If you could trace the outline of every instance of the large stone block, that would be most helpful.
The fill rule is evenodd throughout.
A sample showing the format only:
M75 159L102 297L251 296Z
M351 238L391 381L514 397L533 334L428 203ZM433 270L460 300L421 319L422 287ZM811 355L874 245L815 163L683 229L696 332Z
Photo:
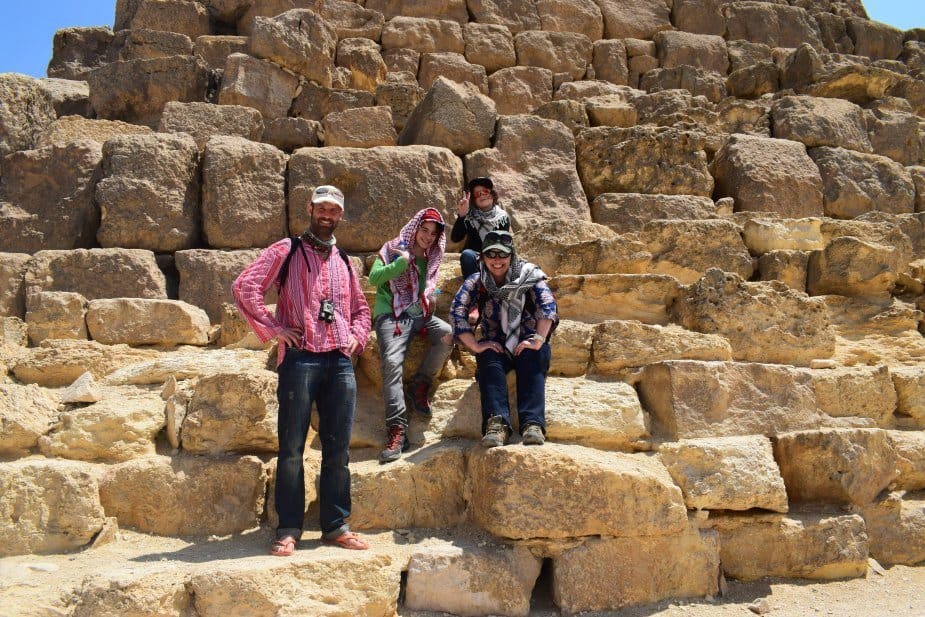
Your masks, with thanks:
M769 576L828 580L864 576L867 570L868 550L868 536L863 519L855 514L836 514L809 512L792 512L786 515L719 515L710 519L719 535L720 555L723 572L730 577L742 580L754 580Z
M868 504L898 476L897 456L885 431L878 429L819 429L780 434L774 440L775 458L780 466L790 500L800 502L819 502L864 505Z
M538 30L518 33L514 38L518 65L541 67L556 73L566 73L573 79L583 79L587 67L591 63L593 49L591 41L586 35L573 32L550 32Z
M42 88L51 102L58 117L70 115L87 116L93 115L89 103L89 85L84 81L76 81L54 78L44 78L39 81Z
M919 117L909 112L886 109L875 108L866 112L867 130L874 154L885 156L903 165L912 166L916 165L922 160L923 152L923 144L919 128Z
M877 296L891 290L906 262L903 253L900 249L885 243L870 242L851 236L842 236L830 241L823 250L812 252L809 257L807 277L807 290L812 295L835 294L847 296Z
M240 532L258 526L264 503L267 477L263 462L252 456L213 458L185 457L172 458L157 456L133 460L110 467L100 482L99 495L107 516L117 516L120 525L159 535L223 535Z
M209 16L206 8L202 3L184 0L141 0L127 27L134 30L148 30L183 33L192 38L210 34Z
M285 188L287 156L273 145L255 143L243 137L214 137L206 144L202 168L202 202L203 232L208 243L211 247L232 249L266 247L287 234Z
M196 38L194 42L193 54L202 59L205 65L212 69L224 69L228 56L234 53L246 53L248 48L248 37L242 36L219 35L217 36L201 36Z
M170 102L165 106L157 131L165 133L187 133L195 139L199 148L203 149L211 137L221 135L236 136L253 141L260 141L264 126L259 112L251 107L232 105L217 105L198 102L190 103Z
M705 510L746 510L757 508L779 512L787 512L788 506L786 489L777 464L774 460L771 442L763 436L744 436L682 440L678 442L661 444L658 449L659 457L683 492L688 509Z
M566 274L601 273L606 274L619 273L644 274L651 258L643 243L630 237L618 235L605 226L573 218L569 220L541 222L528 226L518 233L516 241L520 255L541 267L548 276L554 277Z
M893 414L897 406L897 397L888 367L883 365L874 367L843 367L813 371L814 386L820 410L832 417L850 417L871 418L877 426L885 428L893 424Z
M542 30L542 25L535 1L527 0L472 0L466 4L475 22L481 23L502 25L515 34L529 30Z
M272 17L256 17L253 22L250 36L249 51L254 56L268 60L318 83L322 86L330 87L332 82L334 58L337 48L337 34L318 13L309 9L294 9Z
M915 188L910 175L901 164L882 156L852 152L841 148L818 147L809 150L809 155L817 164L823 183L824 214L836 218L853 218L870 211L880 211L897 214L914 212Z
M67 461L43 460L24 460L0 464L0 517L5 523L0 529L0 555L17 555L33 553L59 553L85 546L104 525L104 513L100 501L97 469L86 465Z
M743 239L747 247L752 254L761 255L769 252L782 250L803 251L820 250L825 247L825 240L821 232L822 220L818 218L795 219L749 218L743 225Z
M82 582L71 591L69 601L74 617L90 617L94 615L143 614L151 611L153 607L166 614L180 614L195 610L191 593L187 588L188 575L181 568L169 567L156 572L145 571L137 573L133 570L119 573L117 580L107 573L88 574ZM119 526L110 518L98 537L108 533L116 534ZM90 548L97 548L102 545L95 541Z
M122 343L133 346L152 345L168 346L181 345L206 345L209 341L209 319L204 310L182 301L157 299L120 298L90 300L87 311L87 327L92 338L104 344L112 345Z
M212 322L219 323L222 315L222 303L234 303L230 287L237 277L259 254L259 250L219 251L193 249L186 251L178 251L175 255L177 268L180 276L179 293L180 300L201 308L206 312ZM270 304L276 299L272 292L267 300Z
M527 227L539 222L590 221L590 211L575 165L574 137L566 127L558 122L527 115L501 117L498 122L493 148L476 151L465 157L467 177L491 176L502 195L503 206L517 224Z
M464 54L469 63L482 65L489 75L500 69L516 66L517 62L513 38L509 29L502 25L470 22L463 25L463 33L465 44Z
M29 296L25 321L28 327L30 341L33 346L38 345L46 339L79 339L86 340L88 336L86 321L87 300L79 294L72 292L40 292Z
M607 81L617 85L628 85L629 75L628 60L626 46L623 40L617 39L609 39L595 40L594 39L591 65L594 71L595 79Z
M546 435L549 440L559 443L572 443L599 449L632 451L634 443L648 436L644 414L633 386L620 381L602 381L595 379L550 377L546 383Z
M679 283L673 277L660 275L605 274L561 275L551 280L551 287L557 300L558 313L564 318L594 323L615 319L633 319L652 324L665 324L669 321L668 308L676 299L681 291Z
M627 38L650 39L659 31L672 29L670 18L670 3L661 1L641 0L596 0L601 11L604 22L604 37L612 39L623 39Z
M379 46L368 39L362 38L340 39L337 46L336 59L337 66L347 68L350 72L350 82L352 88L375 92L378 84L385 81L388 69L381 55Z
M406 124L398 138L399 145L428 145L446 148L459 156L490 146L497 116L494 102L471 83L456 83L440 76L430 88L421 102L408 117Z
M861 509L869 538L869 548L871 556L881 564L890 565L896 564L915 565L925 560L925 501L920 493L916 495L897 493L891 493L883 498Z
M898 463L899 475L894 484L895 488L899 490L915 491L925 489L925 432L912 430L908 431L888 431L888 438L898 457Z
M143 60L176 56L191 56L193 52L193 43L190 37L185 34L160 30L139 29L119 31L115 35L112 45L114 50L118 50L118 61Z
M578 33L588 37L592 42L603 38L604 28L601 10L597 3L592 0L537 0L536 8L541 24L540 30L554 32L569 32Z
M681 493L661 463L645 456L619 453L606 453L577 446L566 447L548 444L540 449L523 446L474 450L469 454L468 473L471 484L469 514L478 525L497 536L516 539L537 538L563 538L598 534L622 537L665 536L679 533L687 527L686 512Z
M642 230L647 223L659 219L688 220L706 219L715 216L717 208L710 197L682 195L655 195L639 193L602 193L591 204L591 214L594 222L607 226L619 234Z
M672 4L671 13L672 22L680 31L702 34L717 35L721 36L725 34L725 19L721 11L722 5L721 0L674 0Z
M717 267L746 279L750 278L754 270L754 263L744 244L738 227L729 220L700 220L688 221L656 220L646 224L637 237L651 255L649 263L646 268L647 272L672 276L682 283L689 284L699 280L705 272Z
M425 146L385 148L305 148L294 152L289 163L289 229L294 233L301 233L308 225L307 205L313 188L326 182L338 186L345 192L348 219L341 222L337 233L339 246L348 251L377 251L387 239L395 237L402 226L425 202L439 209L447 220L458 199L460 186L464 184L461 161L447 149ZM410 176L416 179L411 184L405 180Z
M626 321L615 320L602 322L595 330L593 344L593 368L595 373L614 377L623 374L626 369L668 360L708 360L727 361L732 359L731 348L728 341L720 335L694 332L672 325L649 325L633 320Z
M897 396L897 402L896 413L897 417L908 421L912 427L925 429L925 371L915 367L896 367L890 371Z
M425 0L367 0L365 5L368 10L377 11L383 14L386 20L390 20L400 16L451 20L465 25L469 19L465 0L440 0L436 2Z
M786 96L774 102L771 109L773 124L773 137L798 141L809 147L824 146L841 147L861 152L871 152L871 146L867 133L865 119L863 110L855 104L841 99L800 96Z
M165 424L164 403L157 391L122 387L104 392L102 401L86 406L74 406L61 412L56 423L49 432L38 440L39 449L45 456L90 461L118 462L155 454L155 438Z
M902 51L904 36L903 31L887 24L867 19L851 18L844 20L847 33L854 45L854 53L860 56L866 56L874 60L880 59L891 60L897 59Z
M298 117L289 117L272 119L264 124L264 130L260 140L288 153L303 147L317 147L321 143L320 135L322 128L320 122Z
M576 139L577 169L588 196L591 200L604 193L651 193L675 195L679 194L709 196L713 193L713 180L708 170L703 133L683 131L671 128L641 127L629 128L598 127L582 131Z
M553 73L546 68L518 66L498 70L488 78L489 95L495 103L497 112L502 115L512 115L520 113L531 113L544 104L550 102L552 97Z
M194 384L181 430L182 448L189 453L212 455L233 452L278 452L277 424L278 402L276 397L277 375L269 370L222 372L202 377Z
M63 291L76 292L89 299L130 297L151 298L166 298L166 280L156 263L154 254L146 249L79 249L71 251L50 250L37 252L28 264L24 281L26 296L43 291Z
M577 547L568 549L553 560L553 594L556 605L570 614L587 611L614 611L635 605L650 604L666 598L679 598L713 596L718 592L720 575L719 543L715 532L687 529L674 534L654 537L602 538L589 539Z
M795 48L804 43L808 43L813 47L820 50L824 49L818 25L811 14L805 9L793 6L761 2L738 2L725 7L724 13L726 20L728 40L743 39L773 47Z
M388 107L378 106L372 107L350 109L340 112L333 112L324 117L322 124L324 133L325 146L336 147L371 148L378 146L395 146L398 136L393 125L392 110Z
M687 360L673 360L650 364L644 368L638 388L643 408L650 413L654 421L652 432L672 439L763 434L769 436L786 431L838 425L838 419L829 418L818 411L811 375L808 370L778 365L730 362L706 362Z
M0 179L0 216L6 221L0 234L0 241L6 251L32 253L40 250L86 248L94 246L100 218L99 210L93 199L94 190L101 173L102 150L100 144L92 141L82 140L12 153L3 160L3 173Z
M465 45L461 25L455 21L414 17L398 16L389 20L382 30L381 41L383 48L388 49L403 48L412 49L421 53L448 52L465 53Z
M52 56L46 71L48 77L72 80L84 80L91 70L116 59L111 45L114 37L113 32L107 25L97 27L76 27L60 29L55 32L52 45Z
M22 319L25 315L25 302L24 283L26 270L32 257L27 254L3 252L0 256L0 316L7 317L16 317Z
M107 346L94 341L60 340L45 340L40 347L32 349L13 363L12 371L18 380L24 383L35 383L44 387L65 387L70 385L86 372L90 372L95 379L101 379L125 365L150 359L157 352L132 349L125 345Z
M687 65L683 65L671 68L658 68L647 71L640 76L639 88L651 93L661 91L679 89L686 90L694 96L702 96L713 103L718 103L727 96L725 76L719 73Z
M592 341L596 329L594 325L562 318L555 332L555 352L552 356L550 365L549 374L570 377L575 377L583 375L588 371L591 355Z
M166 387L168 399L172 395L167 385L173 380L189 380L205 376L228 372L232 370L242 373L261 370L267 368L269 359L266 351L239 349L217 349L184 347L177 350L152 352L138 349L132 350L138 357L130 358L117 369L106 376L105 383L112 385L133 385L156 384ZM114 346L115 349L126 348L122 346Z
M12 383L0 383L0 457L25 457L37 444L39 438L50 430L58 414L57 410L58 402L51 393L33 384L27 385L20 385Z
M37 144L39 148L55 144L66 143L79 140L89 140L97 142L101 145L113 137L129 134L149 134L153 132L150 127L137 125L119 121L95 119L90 119L74 115L60 117L54 121L41 136Z
M823 215L823 183L818 169L802 144L788 140L770 139L744 135L733 135L717 153L712 165L717 194L734 198L736 211L773 212L788 218L798 218Z
M41 134L57 117L52 103L38 80L28 76L16 73L0 73L0 101L4 102L0 110L0 160L13 151L34 149Z
M726 75L729 67L729 59L725 41L722 36L699 34L677 31L661 31L655 34L654 39L657 46L660 66L664 68L672 68L684 65L691 66Z
M777 282L747 282L737 275L711 269L698 281L683 291L671 309L674 319L689 330L722 335L730 341L734 360L807 365L814 359L831 357L835 350L835 334L831 327L825 303Z
M201 101L205 99L210 72L196 56L172 56L146 60L118 61L94 69L87 78L90 89L90 102L98 117L146 125L152 128L157 126L163 109L167 102L174 101L184 102Z
M310 120L320 121L328 114L354 108L371 107L376 105L376 98L373 93L362 90L324 88L311 82L302 83L302 91L292 103L291 116L306 118Z
M299 88L299 78L268 61L255 58L244 53L232 53L227 58L224 70L221 89L218 95L218 102L222 105L242 105L257 109L265 120L287 116Z

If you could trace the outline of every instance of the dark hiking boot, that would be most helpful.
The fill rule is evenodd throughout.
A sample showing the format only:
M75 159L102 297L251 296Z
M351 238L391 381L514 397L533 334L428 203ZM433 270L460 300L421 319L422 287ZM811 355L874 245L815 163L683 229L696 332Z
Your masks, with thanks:
M523 445L543 445L545 442L545 437L541 428L539 425L531 424L526 427L522 434L522 441Z
M505 425L501 416L492 416L488 420L485 434L480 443L487 448L502 446L507 442L510 432L507 426Z
M407 394L413 409L417 414L426 419L432 418L432 411L428 397L431 386L431 381L424 377L414 376L408 385Z
M389 427L389 432L386 445L379 455L379 460L380 464L392 462L400 458L402 452L408 449L409 445L406 433L406 427L398 425Z

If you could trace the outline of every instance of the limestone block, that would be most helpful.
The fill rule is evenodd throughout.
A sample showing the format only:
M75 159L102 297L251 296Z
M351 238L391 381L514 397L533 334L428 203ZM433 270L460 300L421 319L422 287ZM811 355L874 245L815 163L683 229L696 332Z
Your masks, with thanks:
M775 458L779 463L790 501L819 502L864 505L869 503L898 476L898 458L885 431L878 429L817 429L778 434L774 441Z
M108 388L102 401L86 406L72 407L61 412L50 432L38 439L39 450L46 456L89 461L119 462L155 454L155 437L165 424L164 402L156 391L123 387L116 390Z
M208 69L196 56L172 56L145 60L117 61L92 70L87 78L90 89L90 103L99 118L117 120L146 125L153 128L157 126L164 106L171 101L187 102L204 100L208 83Z
M259 250L215 251L200 249L193 249L186 251L178 251L175 255L177 268L180 276L179 295L180 300L201 308L206 312L212 322L219 322L222 313L221 304L234 302L231 292L231 284L243 270L259 256ZM275 301L275 297L272 293L268 295L267 302L271 303Z
M640 76L639 88L648 92L655 92L670 89L681 89L686 90L695 96L703 96L713 103L718 103L727 96L726 85L726 79L722 74L687 65L682 65L674 68L657 68L647 71Z
M67 404L74 403L95 403L103 399L103 394L99 386L95 381L91 373L86 372L60 393L60 397L61 403Z
M658 449L659 457L683 492L688 509L727 510L746 510L757 508L779 512L788 512L788 503L784 482L774 458L770 441L762 436L743 436L693 439L661 444Z
M25 314L25 304L24 283L25 273L32 256L27 254L3 252L0 255L0 316L24 318Z
M178 568L171 568L161 572L137 574L133 571L118 574L116 578L109 574L88 575L73 592L71 603L74 617L90 617L94 615L137 614L144 614L154 610L159 610L168 614L181 614L193 610L193 599L186 586L188 575ZM95 549L98 545L95 540L91 547ZM115 520L107 517L107 522Z
M286 153L290 153L299 148L306 147L315 147L321 144L319 136L322 129L320 122L299 117L291 118L274 118L265 123L260 141L272 145Z
M206 143L214 136L236 136L253 141L259 141L263 131L263 122L259 112L251 107L232 105L219 105L197 102L190 103L168 102L164 109L158 131L164 133L187 133L192 136L201 150L205 148Z
M683 90L664 90L650 93L641 93L633 97L630 102L637 110L641 123L665 126L697 124L707 126L718 124L717 107L702 97L696 97Z
M438 385L432 398L433 417L428 426L428 430L440 436L445 439L457 437L476 440L481 438L481 411L480 394L478 386L471 376L474 372L474 366L468 378L461 378L451 379ZM470 361L474 365L474 358Z
M503 25L471 22L463 24L463 35L465 43L464 54L469 63L483 66L489 75L500 69L511 67L517 64L516 52L512 35L509 29Z
M855 514L834 514L814 512L792 512L786 515L719 515L710 519L719 535L720 555L723 571L727 576L741 580L754 580L769 576L828 580L864 576L867 570L868 538L863 519Z
M576 168L575 139L570 130L560 123L527 115L499 117L493 147L470 153L465 160L467 177L491 176L503 195L503 206L517 224L527 227L538 222L590 221L590 211Z
M754 264L743 243L738 227L730 221L720 220L683 221L657 220L646 224L637 237L651 254L651 260L646 270L653 274L671 275L683 284L690 284L701 278L704 273L719 265L726 271L748 279L754 271Z
M98 380L126 364L151 358L153 352L132 349L124 345L107 346L94 341L60 340L45 340L41 346L30 350L28 354L16 359L12 366L12 371L18 380L24 383L35 383L44 387L67 387L88 370Z
M35 147L41 134L56 118L55 110L39 80L17 73L1 73L0 78L0 98L4 103L0 111L0 160L11 152L31 149Z
M607 227L590 222L572 219L560 221L539 222L524 229L518 233L517 242L521 256L540 266L547 275L551 277L567 274L598 273L606 274L619 273L644 274L651 257L644 244L639 241L617 235Z
M554 73L567 73L574 79L583 79L586 68L591 63L593 50L591 41L586 35L573 32L550 32L537 30L518 33L514 38L514 42L518 65L535 66L548 69Z
M602 96L589 98L585 102L590 125L595 126L631 127L637 124L637 112L635 107L618 96Z
M3 174L0 178L0 214L5 222L0 238L5 251L31 253L41 250L85 248L94 246L100 215L93 198L95 186L100 177L102 150L100 144L92 141L82 140L68 143L51 145L34 150L17 151L7 156L3 162Z
M677 598L711 596L718 593L720 570L719 544L715 532L686 529L670 535L636 538L595 538L586 540L582 545L567 550L553 560L553 594L556 605L568 613L588 611L614 611L634 605L650 604L666 598Z
M904 33L899 29L889 25L867 19L851 18L845 20L846 32L854 44L854 54L861 56L866 56L874 60L879 59L895 60L902 51Z
M771 139L742 135L732 135L723 147L717 153L712 165L717 194L734 198L737 211L775 212L786 218L799 218L823 215L822 179L818 169L808 155L804 145L788 140Z
M497 116L494 102L487 96L481 93L479 88L469 83L455 83L440 76L432 85L421 102L408 117L406 124L398 138L399 145L427 145L445 148L460 156L490 146Z
M641 230L648 222L659 219L689 220L710 218L716 214L716 208L712 200L707 197L679 195L654 195L638 193L602 193L591 204L592 218L595 222L606 226L620 234Z
M233 370L243 373L268 368L268 354L264 351L254 351L243 349L209 349L185 347L175 351L163 351L130 358L117 369L106 376L105 383L112 385L164 384L172 379L188 380ZM275 354L270 365L275 368ZM141 350L132 350L139 354L146 353Z
M673 319L686 328L704 333L719 334L728 338L734 359L747 361L807 365L814 359L831 357L835 350L835 338L825 304L821 299L810 297L779 282L746 282L737 274L725 273L715 268L709 270L702 278L681 293L672 308Z
M209 319L204 310L182 301L152 299L120 298L91 300L88 305L86 321L89 332L93 339L108 345L123 343L133 346L152 345L170 346L175 345L206 345L209 341Z
M475 523L496 536L515 539L534 538L562 538L598 534L622 537L665 536L683 531L687 527L686 514L681 493L660 462L644 456L620 453L607 453L578 446L561 446L547 443L544 447L514 446L470 451L468 463L468 474L471 484L469 513ZM627 500L626 495L634 495L635 499Z
M255 143L243 137L221 137L211 138L205 148L202 167L202 221L205 238L211 247L232 249L266 247L287 234L285 191L286 165L289 157L272 145Z
M866 131L864 112L860 107L848 101L837 99L802 96L786 96L774 102L771 109L775 138L799 141L808 147L823 146L841 147L861 152L871 152L871 146Z
M24 280L25 296L44 291L66 291L78 293L89 299L122 297L167 298L165 276L158 267L152 252L139 249L106 249L79 249L71 251L52 250L37 252L28 264Z
M334 59L337 47L337 34L318 13L309 9L294 9L272 17L255 17L250 34L249 54L267 60L317 82L320 86L330 87L331 83Z
M47 146L81 140L91 140L101 144L116 136L128 134L149 134L153 132L151 128L118 121L85 118L78 116L72 115L61 117L54 121L40 137L37 146L41 148Z
M526 617L530 611L531 595L542 566L542 560L534 556L526 547L465 546L447 544L417 549L410 557L404 606L412 610L437 611L473 617L488 614L515 617Z
M925 433L918 431L888 431L888 438L898 457L898 463L899 475L894 484L896 489L912 491L925 489Z
M629 73L626 45L623 40L617 39L594 39L591 64L594 70L595 78L619 85L628 85Z
M621 86L602 80L592 80L569 81L558 83L554 83L554 100L568 100L583 101L591 97L607 95L620 95L632 98L639 93L629 87Z
M907 494L904 499L901 493L891 493L885 497L861 509L869 538L870 555L883 565L903 564L908 565L916 565L925 559L925 503L920 494L915 496Z
M576 135L582 130L590 125L589 123L585 106L582 102L569 100L554 100L537 107L533 112L534 115L544 118L557 121L563 124Z
M638 126L631 128L598 127L582 131L576 139L576 152L578 172L589 198L593 199L605 192L711 196L714 182L708 171L703 134L669 128Z
M809 154L818 166L822 178L825 215L837 218L853 218L870 211L880 211L897 214L914 212L915 189L911 177L900 164L882 156L856 153L840 148L819 147L809 150Z
M448 52L465 53L465 45L461 25L454 21L414 17L396 16L388 21L382 29L381 42L384 49L404 48L411 49L421 53Z
M759 281L779 281L792 289L799 291L805 291L806 289L809 254L803 251L778 249L762 254L758 260Z
M337 47L336 60L337 66L344 67L350 70L352 88L375 92L377 85L385 80L388 69L379 51L379 46L368 39L362 38L348 38L339 40Z
M344 191L349 219L341 222L337 233L339 246L348 251L377 251L387 239L397 236L401 227L425 202L440 209L445 219L450 220L449 208L455 208L459 187L463 185L462 162L448 150L427 146L359 149L347 148L300 149L292 155L289 165L289 230L298 233L308 225L306 206L313 188L328 181L341 186ZM414 177L412 184L402 179ZM181 298L183 290L181 278Z
M303 84L301 93L292 103L292 116L318 121L330 113L343 111L353 108L375 106L375 95L367 91L355 90L337 90L326 88L308 82Z
M722 36L689 33L680 31L660 31L654 35L654 41L657 46L660 66L664 68L672 68L684 65L691 66L726 75L729 67L729 60L725 42Z
M726 89L729 96L741 98L756 98L779 90L779 68L773 62L763 61L731 72L726 82Z
M114 37L113 32L107 25L96 27L76 27L60 29L55 32L52 47L52 55L46 72L48 77L72 80L84 80L92 69L115 59L111 45Z
M548 439L557 443L572 443L598 449L632 451L633 443L648 436L643 412L636 393L632 386L621 381L600 381L596 379L550 377L546 383L546 435Z
M835 240L847 237L853 237L868 243L893 248L900 254L903 260L911 260L915 250L911 243L911 239L920 233L914 230L913 226L907 226L904 221L914 222L914 217L909 215L901 216L893 216L886 213L870 213L853 220L823 219L821 230L826 245Z
M439 77L458 83L468 83L474 85L483 94L487 95L489 91L485 68L476 64L470 64L462 54L454 52L434 52L430 53L423 53L420 60L420 66L418 74L418 80L422 88L429 90Z
M538 67L517 66L498 70L488 78L489 93L496 106L497 112L502 115L512 115L520 113L532 113L539 107L551 101L552 93L553 73L547 69Z
M248 38L244 36L235 36L227 35L207 36L196 37L194 43L193 54L201 59L206 66L212 70L225 68L228 56L234 53L247 54L248 46Z
M866 114L867 130L874 153L891 159L903 165L917 165L922 158L923 153L919 127L919 120L917 116L909 112L880 109L868 110Z
M786 250L801 251L822 250L825 246L825 241L821 232L822 220L818 218L794 219L750 218L743 224L743 240L751 253L759 255L773 251Z
M838 425L838 420L818 412L811 375L807 370L778 365L730 362L705 362L689 360L672 360L650 364L644 368L638 388L643 408L651 414L654 421L652 432L672 439L763 434L768 436L785 431Z
M38 459L18 461L0 464L0 518L6 522L0 530L0 551L4 555L16 555L34 553L60 553L86 545L103 526L104 514L100 501L97 471L88 465L66 461Z
M277 375L267 369L242 372L220 372L200 378L194 385L181 430L182 446L186 452L213 455L234 452L278 452L277 425L278 402L276 397Z
M877 426L884 428L892 424L894 412L897 406L897 397L888 367L882 365L874 367L844 367L813 371L814 387L820 411L834 417L861 417L873 419Z
M154 456L129 461L110 467L100 482L99 495L107 516L117 516L120 526L158 535L222 535L239 532L257 526L263 509L267 478L263 463L254 456L211 458Z
M382 56L390 72L409 72L413 77L417 75L421 53L415 50L407 48L394 48L382 50ZM511 40L511 52L513 55L513 44ZM475 64L482 64L478 62L472 62Z
M257 109L265 120L281 117L286 117L298 90L299 80L296 76L283 70L271 62L255 58L243 53L232 53L227 58L224 70L221 89L218 95L218 104L223 105L242 105Z
M396 613L400 586L401 570L390 557L368 551L347 559L341 556L321 556L303 561L277 560L271 568L266 563L233 570L215 570L198 572L192 576L189 585L196 599L195 606L201 616L269 615L289 612L316 617L338 617L344 615L388 615ZM331 593L336 589L336 601Z
M459 445L439 445L407 453L397 462L382 467L377 461L366 461L353 465L351 479L351 498L353 505L350 521L351 528L358 529L422 527L426 528L455 526L465 518L466 503L463 494L465 482L465 449Z
M672 23L681 31L700 34L717 35L721 36L725 34L725 20L721 10L723 4L718 0L673 0L671 14Z
M652 2L648 0L601 0L597 3L600 7L604 22L604 37L612 39L635 38L640 39L651 39L656 32L671 29L670 14L670 4L662 2Z
M183 33L192 38L210 34L208 11L201 3L183 0L141 0L127 27L134 30L146 29L150 30Z
M644 324L634 320L614 320L602 322L595 330L593 345L593 367L596 374L615 377L621 375L626 368L638 367L667 360L710 360L727 361L732 359L730 343L722 336L689 331L674 325L661 326Z
M628 72L629 70L628 83L629 86L635 88L639 87L642 76L649 72L659 68L659 60L653 55L637 55L629 58L628 63Z
M670 276L658 275L604 274L559 275L549 282L557 301L558 312L562 318L594 323L615 319L636 319L645 323L663 324L668 322L668 308L681 292L679 282Z
M84 81L75 81L66 79L50 78L44 78L40 80L40 85L51 102L58 118L69 115L88 116L92 114L89 104L89 85Z
M536 7L541 23L541 30L557 32L572 32L586 35L592 42L602 39L604 34L601 10L595 1L589 0L566 1L562 0L537 0Z
M727 28L727 39L744 39L774 47L794 48L806 43L819 50L824 49L818 25L809 12L801 7L759 2L729 4L724 10Z
M32 345L36 346L46 339L88 339L88 332L86 323L87 299L77 293L69 292L40 292L29 297L25 321L29 330L29 338Z
M812 252L809 257L807 279L807 290L812 295L835 294L850 296L876 296L892 289L904 264L903 255L900 249L884 244L868 242L849 235L831 240L824 250Z
M487 0L474 0L466 3L474 22L502 25L515 35L523 31L534 30L541 30L542 26L536 2L524 0L504 0L500 2Z
M562 319L556 329L554 343L555 351L552 355L549 374L567 377L576 377L587 373L591 356L592 341L596 331L595 327L591 324L566 319Z
M27 456L30 450L36 446L39 438L50 430L57 416L57 401L51 393L33 384L23 385L12 383L0 383L0 456L15 458Z
M375 41L379 41L385 21L383 14L378 10L345 0L329 0L322 3L313 3L313 6L318 6L317 10L326 23L334 29L337 39L363 38Z
M117 60L122 61L155 59L178 55L190 57L193 53L193 42L188 34L159 30L144 29L118 31L115 35L111 46L119 51Z
M897 418L909 420L914 428L925 428L925 372L913 367L895 367L890 373L897 396L897 403L896 412Z
M921 212L925 211L925 166L913 166L907 168L914 183L916 193L915 212Z

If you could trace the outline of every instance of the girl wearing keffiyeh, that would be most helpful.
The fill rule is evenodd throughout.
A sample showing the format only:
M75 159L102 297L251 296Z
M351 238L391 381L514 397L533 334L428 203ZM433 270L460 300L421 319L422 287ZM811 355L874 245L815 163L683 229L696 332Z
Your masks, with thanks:
M377 333L382 374L382 391L386 409L387 444L379 456L380 463L395 461L408 446L407 433L408 419L402 382L404 360L413 337L424 331L429 341L429 347L420 365L408 385L408 397L415 411L426 418L430 418L431 412L428 396L434 378L442 367L451 349L451 327L444 321L434 316L437 275L445 250L445 223L439 211L431 207L418 211L396 237L383 245L369 274L369 282L377 288L372 318Z
M510 220L508 214L498 203L498 195L494 188L492 179L487 177L477 177L468 182L468 187L458 205L457 218L450 233L450 240L455 243L465 239L465 245L460 257L461 266L464 279L478 270L477 258L483 246L484 239L489 232L497 230L510 231Z

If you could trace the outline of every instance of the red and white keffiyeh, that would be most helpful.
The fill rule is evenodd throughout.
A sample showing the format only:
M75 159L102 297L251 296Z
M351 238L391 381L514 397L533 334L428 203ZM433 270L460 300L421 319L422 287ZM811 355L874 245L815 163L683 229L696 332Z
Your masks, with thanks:
M412 256L411 262L405 272L389 281L393 299L393 312L396 317L400 316L406 309L419 301L426 315L433 311L433 304L430 300L436 289L438 271L444 255L446 242L445 223L439 211L433 208L426 208L417 212L402 229L397 237L386 242L379 251L379 256L386 265L390 262L402 243ZM438 222L440 229L438 237L425 254L427 264L426 283L423 292L419 289L419 272L417 266L417 260L413 258L416 234L420 226L427 221Z

